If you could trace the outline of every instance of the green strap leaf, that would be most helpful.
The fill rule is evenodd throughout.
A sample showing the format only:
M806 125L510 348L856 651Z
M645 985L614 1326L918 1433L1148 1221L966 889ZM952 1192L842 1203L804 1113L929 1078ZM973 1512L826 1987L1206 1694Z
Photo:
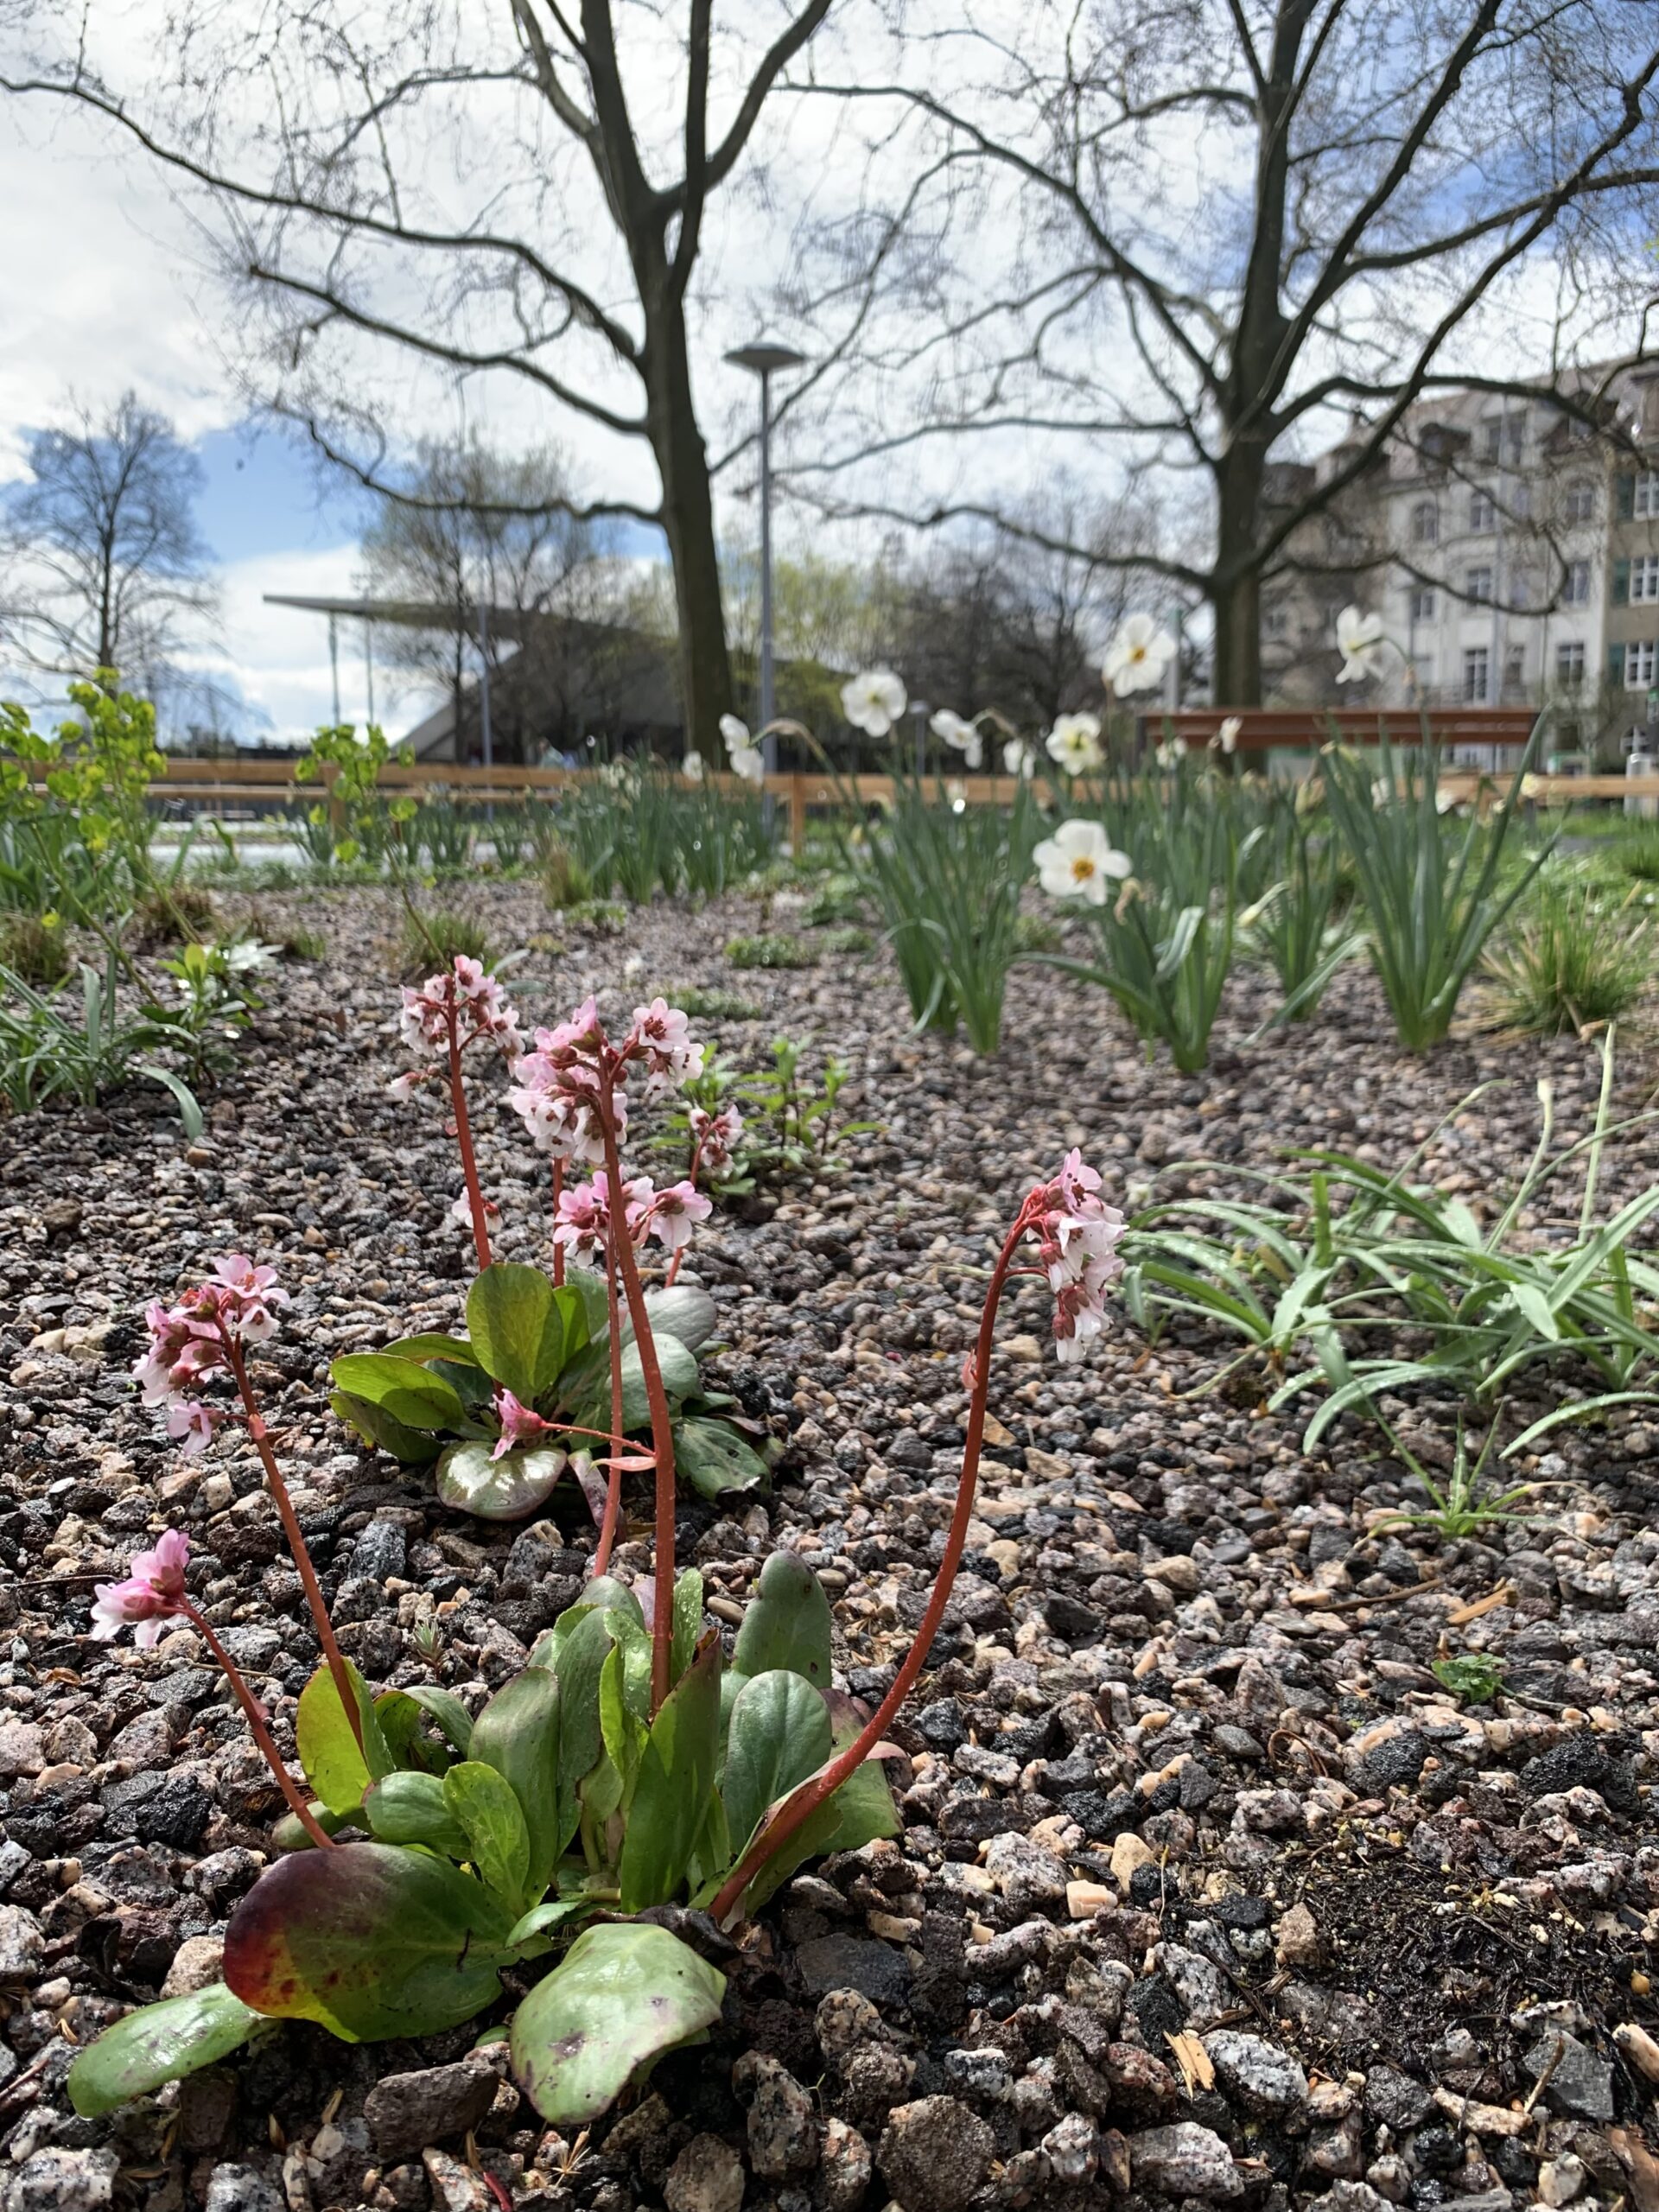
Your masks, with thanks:
M474 1279L467 1300L467 1322L474 1355L494 1379L529 1407L551 1389L566 1359L566 1304L556 1297L553 1285L539 1268L520 1263L496 1262L486 1268Z
M831 1615L828 1600L815 1575L793 1554L779 1551L766 1558L736 1639L732 1663L734 1672L752 1677L780 1668L799 1675L819 1688L827 1690L831 1682Z
M560 1687L556 1675L533 1667L500 1689L478 1717L472 1732L470 1758L490 1767L505 1779L514 1793L525 1822L528 1857L524 1886L528 1897L539 1897L550 1884L560 1853L558 1796L559 1770Z
M448 1382L417 1361L383 1353L348 1354L334 1361L329 1373L334 1387L349 1397L368 1402L408 1429L441 1431L453 1428L466 1418L461 1397Z
M562 1961L520 2005L513 2023L511 2046L514 2075L542 2118L562 2128L584 2126L602 2113L627 2086L639 2081L664 2052L699 2038L721 2018L726 1978L668 1931L655 1926L607 1923L583 1930Z
M487 1887L507 1904L515 1917L527 1909L531 1840L524 1814L512 1784L494 1767L470 1759L449 1769L442 1781L446 1807L467 1839L467 1854Z
M824 1764L832 1754L830 1713L821 1692L798 1674L776 1669L744 1681L731 1707L721 1793L729 1833L740 1849L747 1842L766 1808Z
M220 2060L241 2046L263 2023L263 2018L219 1981L200 1990L135 2010L79 2053L69 2070L67 2087L73 2108L82 2117L95 2117Z
M619 1870L621 1910L632 1914L668 1901L679 1889L704 1820L715 1777L720 1712L721 1649L717 1634L709 1635L685 1675L663 1703L643 1746Z
M422 1845L458 1861L470 1857L468 1834L453 1816L439 1776L404 1770L391 1775L370 1786L364 1798L364 1809L376 1839L388 1844Z
M296 1720L296 1740L302 1764L314 1792L336 1814L347 1815L359 1805L370 1783L393 1771L394 1762L376 1716L372 1694L359 1671L347 1660L345 1667L358 1701L362 1749L341 1703L327 1664L320 1665L300 1695Z

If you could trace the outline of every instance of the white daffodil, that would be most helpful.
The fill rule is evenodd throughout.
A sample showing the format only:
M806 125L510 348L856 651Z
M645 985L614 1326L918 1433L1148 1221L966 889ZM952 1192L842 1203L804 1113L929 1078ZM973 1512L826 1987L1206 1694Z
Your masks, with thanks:
M1235 753L1242 727L1242 718L1234 715L1224 719L1209 741L1210 749L1217 750L1230 757Z
M977 772L982 765L982 743L980 731L975 723L965 720L949 709L942 709L935 711L930 719L929 729L949 747L963 753L967 769Z
M1102 766L1103 757L1099 741L1101 726L1098 718L1086 712L1058 715L1046 741L1046 751L1067 776L1076 777Z
M887 736L906 711L907 695L902 681L890 670L880 668L860 672L842 686L841 696L847 721L874 739Z
M1175 638L1150 615L1137 613L1126 618L1110 643L1102 669L1103 678L1118 697L1158 688L1178 650Z
M1336 627L1338 645L1344 658L1336 679L1339 683L1361 680L1381 674L1385 661L1387 644L1382 616L1376 613L1366 613L1351 603L1338 613Z
M1004 772L1028 781L1034 777L1037 760L1035 748L1025 740L1016 738L1005 742L1001 755Z
M705 772L702 757L699 752L694 750L687 753L683 760L681 772L683 777L693 782L702 782Z
M1061 824L1052 836L1036 846L1033 858L1042 890L1053 898L1081 897L1094 906L1105 905L1111 881L1128 879L1133 866L1128 855L1112 848L1103 827L1097 822L1073 818Z
M1187 748L1179 738L1170 738L1159 744L1155 750L1154 757L1157 766L1166 772L1178 771L1185 757Z
M965 810L967 804L967 794L965 784L959 779L950 779L946 780L944 787L945 795L953 812L959 814Z
M758 785L764 780L766 771L764 755L760 748L747 745L734 745L729 749L730 769L741 778Z
M719 730L729 753L736 749L747 748L750 744L750 732L747 725L734 714L726 713L720 717Z

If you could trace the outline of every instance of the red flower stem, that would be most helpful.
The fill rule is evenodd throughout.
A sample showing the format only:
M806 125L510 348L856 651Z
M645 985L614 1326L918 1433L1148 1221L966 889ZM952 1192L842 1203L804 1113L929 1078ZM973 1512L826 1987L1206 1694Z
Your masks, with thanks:
M671 1685L675 1572L675 1467L671 1416L645 1302L643 1287L626 1224L626 1200L615 1129L613 1074L609 1065L601 1064L601 1117L612 1226L612 1239L642 1369L656 1456L654 1598L652 1707L653 1717L669 1694Z
M593 1569L595 1578L607 1573L620 1519L621 1480L622 1404L622 1349L620 1342L620 1315L616 1269L616 1229L613 1217L607 1224L606 1257L609 1335L609 1359L613 1457L608 1477L605 1510Z
M464 1088L454 978L452 974L447 983L446 1003L448 1076L457 1138L470 1208L474 1243L480 1269L489 1267L492 1259L483 1197L477 1168Z
M551 1203L556 1223L563 1187L565 1163L562 1158L556 1158L551 1164ZM563 1246L556 1243L553 1246L552 1266L552 1280L556 1289L563 1287L565 1281L565 1256Z
M664 1287L672 1287L677 1279L688 1246L683 1245L673 1255L664 1277ZM702 1141L699 1138L695 1147L687 1179L695 1191L702 1154Z
M857 1769L881 1739L920 1673L942 1620L960 1564L973 1511L988 1405L989 1370L997 1310L1014 1255L1029 1225L1027 1210L1023 1206L1002 1248L990 1280L974 1354L974 1380L961 1473L945 1548L927 1609L891 1688L858 1737L816 1776L787 1796L764 1825L709 1909L717 1923L723 1923L756 1875L773 1854Z
M288 1491L270 1443L267 1429L251 1388L239 1342L227 1336L223 1339L245 1412L248 1429L262 1464L342 1708L360 1751L363 1739L361 1719L346 1660L340 1650L320 1585Z
M177 1602L179 1610L202 1637L227 1680L246 1718L256 1743L289 1806L315 1844L322 1848L336 1848L335 1842L317 1821L308 1802L287 1769L268 1731L262 1711L238 1669L205 1618L189 1600L181 1598Z

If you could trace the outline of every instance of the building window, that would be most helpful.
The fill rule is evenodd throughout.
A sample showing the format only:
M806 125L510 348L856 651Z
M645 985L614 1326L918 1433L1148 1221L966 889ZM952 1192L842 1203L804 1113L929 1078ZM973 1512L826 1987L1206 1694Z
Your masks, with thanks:
M1626 643L1624 649L1624 688L1628 690L1644 690L1655 684L1656 662L1659 656L1659 641L1649 639Z
M1434 663L1432 656L1420 654L1413 658L1412 664L1417 693L1421 696L1426 696L1433 680Z
M1438 540L1438 507L1433 500L1424 500L1415 504L1411 510L1411 535L1414 543L1435 543Z
M1432 620L1435 613L1436 594L1433 588L1416 588L1409 594L1409 620L1414 622Z
M1596 487L1592 480L1585 479L1569 482L1563 494L1563 519L1568 524L1591 522L1595 518L1598 503Z
M1659 601L1659 554L1633 556L1630 563L1629 578L1629 601L1633 603Z
M1511 691L1523 685L1525 667L1525 647L1520 645L1511 645L1507 651L1504 672L1504 688Z
M1565 605L1586 605L1590 599L1591 566L1589 560L1571 560L1565 564L1560 594L1561 603Z
M1640 518L1659 518L1659 472L1649 471L1638 474L1630 480L1632 492L1631 512L1634 517Z
M1465 598L1474 604L1490 603L1493 596L1493 572L1491 567L1484 565L1468 568L1465 576Z
M1468 526L1471 531L1478 534L1490 531L1495 527L1496 513L1495 505L1491 494L1483 490L1474 489L1470 494Z
M1264 632L1268 638L1283 639L1288 632L1288 617L1287 610L1280 606L1266 609L1263 618Z
M1465 649L1463 657L1464 678L1463 694L1465 703L1484 703L1488 696L1489 669L1490 661L1488 648Z
M1585 646L1581 641L1560 642L1556 646L1555 673L1557 683L1564 688L1577 688L1583 683L1585 671Z

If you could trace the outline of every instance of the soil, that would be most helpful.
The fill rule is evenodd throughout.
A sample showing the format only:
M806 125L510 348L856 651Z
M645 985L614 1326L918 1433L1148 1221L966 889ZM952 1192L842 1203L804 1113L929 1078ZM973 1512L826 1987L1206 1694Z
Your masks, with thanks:
M1037 1288L1008 1300L994 1359L990 1443L963 1579L897 1738L904 1837L805 1872L735 1941L687 1925L729 1975L727 2015L709 2047L670 2057L632 2104L569 2143L543 2126L467 2030L414 2045L349 2047L298 2027L106 2121L76 2119L63 2091L73 2050L132 2004L213 1971L215 1941L267 1855L277 1797L193 1630L144 1653L88 1640L90 1589L169 1523L191 1532L193 1594L248 1668L285 1751L315 1649L256 1463L238 1435L184 1463L130 1385L143 1313L231 1248L275 1263L295 1300L255 1376L346 1646L378 1683L437 1679L476 1705L575 1591L594 1535L580 1497L556 1492L550 1540L441 1510L426 1478L359 1450L327 1410L328 1361L458 1318L470 1258L448 1217L459 1172L432 1101L392 1104L395 912L388 898L353 892L260 898L257 927L322 929L327 961L284 963L194 1145L160 1090L0 1125L0 2200L36 2208L543 2208L566 2212L837 2212L1215 2202L1376 2212L1385 2204L1659 2206L1654 1760L1659 1747L1659 1431L1637 1406L1507 1464L1532 1485L1527 1517L1459 1540L1370 1524L1417 1496L1375 1426L1344 1420L1313 1455L1250 1368L1204 1395L1236 1347L1184 1326L1149 1346L1121 1311L1084 1365L1057 1369ZM1389 1164L1425 1142L1424 1174L1484 1213L1514 1181L1537 1141L1536 1078L1550 1076L1563 1139L1589 1127L1600 1071L1592 1045L1460 1038L1421 1059L1396 1051L1372 980L1345 973L1315 1023L1255 1039L1270 1001L1258 977L1236 977L1205 1074L1149 1063L1107 1001L1036 965L1015 970L999 1056L915 1033L886 958L836 954L804 971L734 971L727 939L796 921L785 899L652 910L612 936L561 928L524 886L469 887L528 1017L550 1020L594 988L613 1017L658 988L735 990L759 1018L693 1021L730 1065L760 1066L775 1034L849 1064L844 1112L879 1124L832 1162L716 1215L687 1268L715 1292L725 1346L708 1365L782 1453L768 1497L683 1508L680 1534L728 1622L770 1548L797 1548L831 1590L846 1686L879 1695L921 1615L960 1464L961 1370L994 1244L1030 1182L1078 1144L1121 1204L1144 1185L1203 1191L1297 1144L1333 1143ZM545 1187L490 1078L474 1086L483 1179L503 1208L502 1256L544 1255ZM1449 1465L1454 1408L1385 1404L1425 1465ZM1430 1662L1476 1651L1503 1664L1497 1697L1460 1706ZM1610 1148L1605 1206L1647 1187L1641 1131ZM1620 1056L1619 1107L1643 1105L1649 1074L1636 1050ZM1528 1222L1541 1236L1576 1212L1576 1183ZM1504 1410L1516 1428L1554 1401L1534 1384ZM633 1528L620 1569L648 1559Z

